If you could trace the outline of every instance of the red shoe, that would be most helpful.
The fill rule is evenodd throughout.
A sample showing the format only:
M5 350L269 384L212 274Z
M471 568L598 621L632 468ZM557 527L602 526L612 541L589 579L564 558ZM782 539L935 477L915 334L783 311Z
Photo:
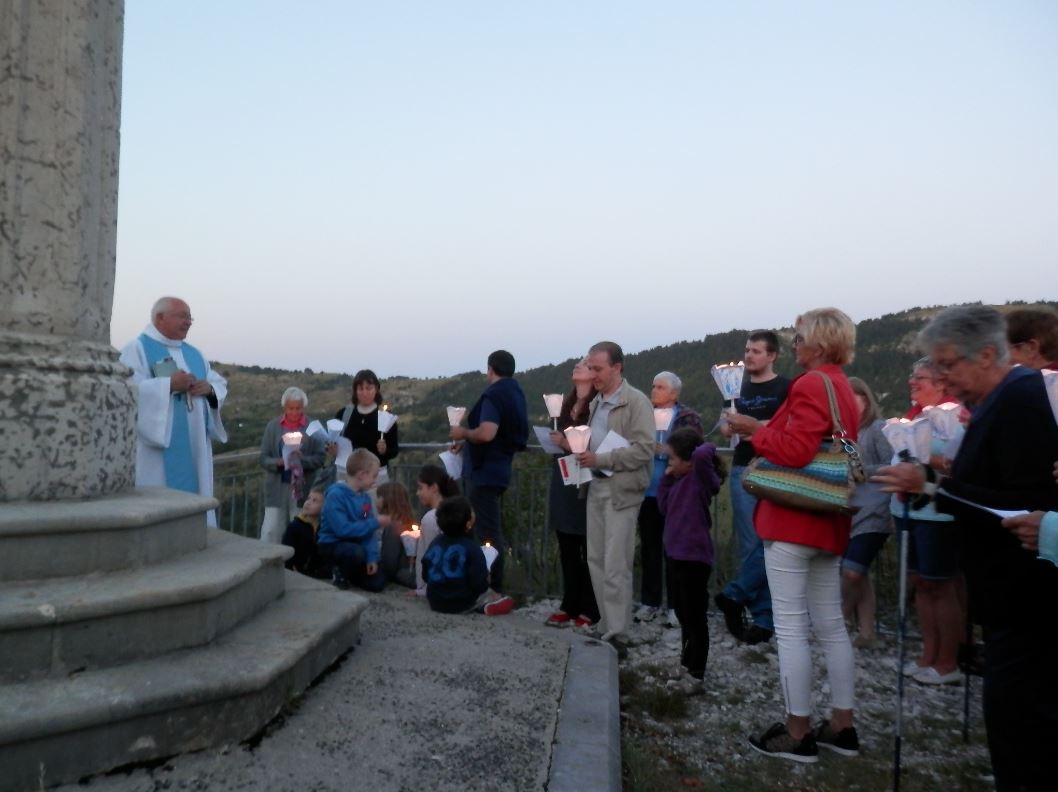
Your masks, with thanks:
M596 623L589 618L583 615L576 618L573 625L575 629L587 629L593 626Z
M545 622L545 626L557 627L559 628L569 626L571 619L570 615L562 611L558 611L550 615Z
M490 616L505 615L510 613L514 607L514 602L512 598L508 596L503 596L501 598L489 603L484 606L484 614Z

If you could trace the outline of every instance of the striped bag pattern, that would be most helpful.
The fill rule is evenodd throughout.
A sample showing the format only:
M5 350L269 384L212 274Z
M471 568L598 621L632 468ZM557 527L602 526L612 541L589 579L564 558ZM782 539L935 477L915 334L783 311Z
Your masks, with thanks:
M816 371L824 380L831 409L833 437L832 441L824 443L809 464L801 469L775 464L760 456L753 458L742 479L743 488L752 495L790 508L818 512L853 514L859 508L850 504L850 498L856 485L866 480L866 475L854 442L847 438L840 421L833 385L824 373Z

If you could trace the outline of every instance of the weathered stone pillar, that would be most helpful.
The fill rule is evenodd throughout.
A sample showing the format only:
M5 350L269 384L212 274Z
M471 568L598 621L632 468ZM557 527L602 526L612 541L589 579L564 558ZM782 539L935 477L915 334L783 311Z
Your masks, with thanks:
M123 10L123 0L0 0L0 493L0 501L90 497L119 492L133 486L135 398L109 339L115 267Z

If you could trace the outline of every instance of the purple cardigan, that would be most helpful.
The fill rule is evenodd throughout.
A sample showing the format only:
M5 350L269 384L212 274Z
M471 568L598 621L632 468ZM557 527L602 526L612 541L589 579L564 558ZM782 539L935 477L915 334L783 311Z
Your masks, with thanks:
M721 483L716 466L716 447L708 441L699 446L692 455L692 471L679 479L667 474L663 476L659 484L657 498L659 510L665 518L664 535L664 545L667 555L675 560L696 561L712 566L714 562L714 550L711 535L711 523L710 504L713 496L719 492Z

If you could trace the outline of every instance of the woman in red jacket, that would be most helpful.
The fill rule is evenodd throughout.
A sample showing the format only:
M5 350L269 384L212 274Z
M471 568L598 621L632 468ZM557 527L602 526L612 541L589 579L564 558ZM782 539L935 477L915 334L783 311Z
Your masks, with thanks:
M781 680L787 712L786 723L776 723L761 735L749 738L752 746L762 753L802 762L817 762L818 745L848 756L858 755L858 739L853 723L854 655L841 612L840 561L848 543L851 517L792 509L761 499L754 513L754 527L764 543L766 572L772 595ZM743 437L751 437L756 453L774 463L791 467L805 467L833 433L831 412L823 375L833 383L841 423L850 437L855 438L858 425L858 407L842 366L852 362L856 327L845 313L831 307L809 311L796 319L793 346L797 361L806 372L792 381L787 400L766 424L743 414L729 416L729 426ZM810 627L823 646L832 696L832 716L811 729L812 660L808 641Z

